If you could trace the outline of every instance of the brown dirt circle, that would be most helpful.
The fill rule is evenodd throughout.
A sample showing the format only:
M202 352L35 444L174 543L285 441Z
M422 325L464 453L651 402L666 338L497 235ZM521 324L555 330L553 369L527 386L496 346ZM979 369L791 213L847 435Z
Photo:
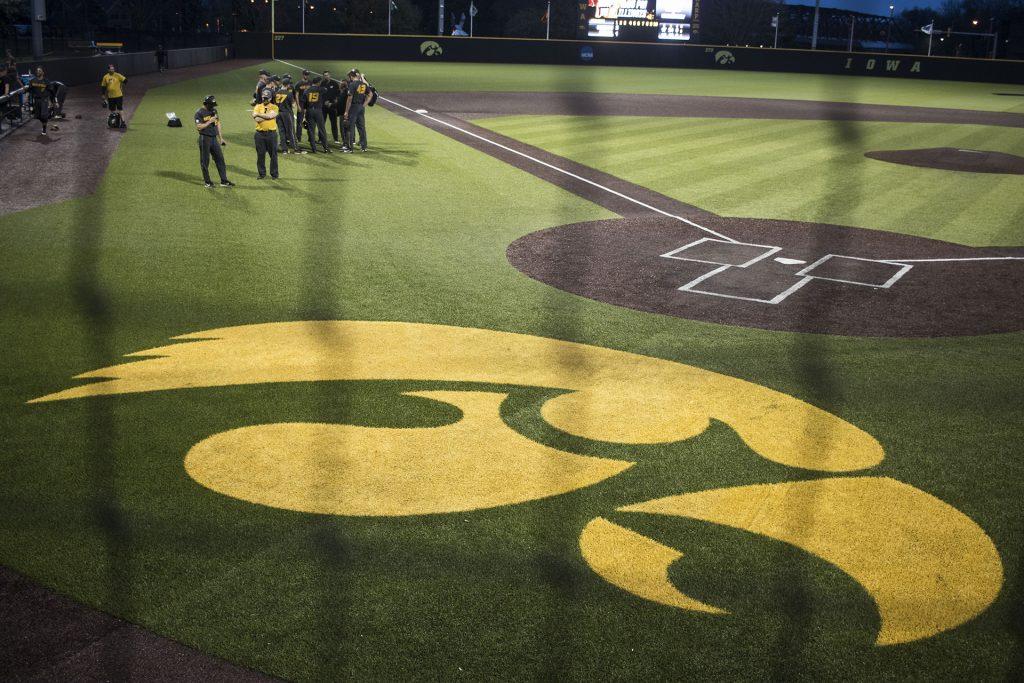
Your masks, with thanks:
M928 239L852 227L759 219L713 217L701 224L748 245L730 244L674 219L657 216L632 217L565 225L528 234L509 245L507 256L513 266L534 279L584 297L637 310L700 321L782 331L868 337L918 337L961 336L1024 330L1024 260L1003 260L897 263L895 259L1024 257L1023 249L978 249ZM706 276L685 292L678 289Z
M1024 175L1024 157L1001 152L941 147L924 149L870 151L865 153L866 157L891 163L943 170L978 173L1013 174Z

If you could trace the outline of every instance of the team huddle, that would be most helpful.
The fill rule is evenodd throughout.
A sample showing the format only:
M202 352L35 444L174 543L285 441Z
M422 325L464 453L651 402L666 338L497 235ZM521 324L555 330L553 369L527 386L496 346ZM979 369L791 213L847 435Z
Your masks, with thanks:
M376 104L377 92L357 69L351 69L342 81L332 79L328 70L317 76L304 69L301 82L293 85L290 74L279 77L261 69L252 101L252 117L255 123L254 139L257 155L258 179L264 179L267 174L266 161L269 156L269 175L274 179L279 177L278 153L306 154L300 147L303 129L307 132L311 153L332 153L327 139L326 122L330 121L333 141L345 153L351 153L356 147L357 132L359 150L367 151L367 137L365 125L365 108ZM221 147L225 145L216 108L216 98L210 94L194 116L199 138L201 168L206 187L213 187L208 168L212 158L220 175L221 187L233 187L226 175L226 167ZM341 137L339 142L339 118Z

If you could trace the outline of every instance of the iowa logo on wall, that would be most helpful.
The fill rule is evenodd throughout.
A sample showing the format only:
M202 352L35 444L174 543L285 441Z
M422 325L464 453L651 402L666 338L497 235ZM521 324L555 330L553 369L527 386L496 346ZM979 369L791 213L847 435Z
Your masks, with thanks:
M431 57L443 55L443 49L440 44L431 40L421 42L420 51L424 56Z

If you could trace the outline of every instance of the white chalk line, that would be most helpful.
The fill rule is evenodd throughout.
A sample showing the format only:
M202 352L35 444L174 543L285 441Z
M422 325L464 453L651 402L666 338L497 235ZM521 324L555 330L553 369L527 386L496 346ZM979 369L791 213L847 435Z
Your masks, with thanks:
M631 202L637 205L670 218L680 221L725 241L736 242L734 239L683 217L665 211L605 186L522 152L427 114L419 112L398 102L381 96L380 99L420 116L489 144L527 159L533 162Z
M1002 257L975 257L953 258L914 259L872 259L878 262L897 265L907 263L922 263L947 262L993 261L1008 260L1024 260L1024 256L1006 256Z
M423 110L417 110L385 97L379 96L380 100L390 103L412 113L514 154L527 159L533 162L631 202L637 205L665 216L682 222L728 242L737 242L732 238L680 216L665 211L607 187L596 182L568 171L475 133L430 115ZM299 69L304 67L282 60L277 61Z

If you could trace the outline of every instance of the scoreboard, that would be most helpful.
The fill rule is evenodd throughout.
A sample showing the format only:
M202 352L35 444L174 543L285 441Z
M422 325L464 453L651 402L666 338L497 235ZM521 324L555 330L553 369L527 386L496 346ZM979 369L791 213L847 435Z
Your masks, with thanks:
M656 42L661 41L690 41L695 39L698 25L696 17L700 0L580 0L580 37Z

